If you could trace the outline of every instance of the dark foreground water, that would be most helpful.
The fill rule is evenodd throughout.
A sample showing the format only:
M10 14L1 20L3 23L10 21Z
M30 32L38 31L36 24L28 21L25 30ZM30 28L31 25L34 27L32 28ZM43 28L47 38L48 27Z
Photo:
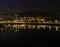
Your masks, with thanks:
M32 46L35 47L35 46L38 47L39 46L40 47L40 46L59 46L60 42L59 40L60 40L60 32L53 32L53 30L49 32L49 30L46 30L46 31L42 30L41 32L38 31L36 32L35 30L30 30L33 31L33 32L24 32L25 30L23 30L21 32L0 32L1 33L1 47L23 47L24 46L25 47L25 46L32 47ZM34 32L35 31L35 32Z

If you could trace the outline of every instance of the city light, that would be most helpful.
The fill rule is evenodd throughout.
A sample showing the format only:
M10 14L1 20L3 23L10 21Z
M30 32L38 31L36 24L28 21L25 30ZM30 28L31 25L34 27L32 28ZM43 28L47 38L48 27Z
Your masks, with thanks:
M52 23L53 24L53 23L59 23L59 21L58 20L55 20L55 22L48 20L46 21L46 18L41 18L41 17L16 17L17 19L11 19L10 21L8 18L7 20L2 20L0 19L0 23L24 23L25 22L25 23L36 23L37 22L37 23ZM4 19L3 17L2 19ZM18 20L17 20L18 19Z
M58 24L56 25L60 24L60 21L56 20L54 20L54 21L50 19L48 21L47 18L41 17L24 17L26 16L22 17L18 17L18 16L18 15L14 17L16 18L12 17L12 19L10 18L11 19L4 18L0 18L0 24L4 25L3 26L3 28L0 28L1 31L3 31L5 27L6 29L4 30L8 30L9 27L9 30L15 30L16 32L20 30L21 29L38 29L41 30L39 29L46 30L47 27L49 30L52 30L53 27L57 32L60 28L60 26L54 26L52 25ZM52 26L50 26L51 24Z

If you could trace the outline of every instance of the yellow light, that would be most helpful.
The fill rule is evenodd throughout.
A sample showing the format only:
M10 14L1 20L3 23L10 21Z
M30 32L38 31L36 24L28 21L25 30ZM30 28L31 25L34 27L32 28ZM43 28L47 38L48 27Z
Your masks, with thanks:
M13 25L13 27L17 27L17 25Z
M21 27L24 27L25 25L26 24L22 24Z

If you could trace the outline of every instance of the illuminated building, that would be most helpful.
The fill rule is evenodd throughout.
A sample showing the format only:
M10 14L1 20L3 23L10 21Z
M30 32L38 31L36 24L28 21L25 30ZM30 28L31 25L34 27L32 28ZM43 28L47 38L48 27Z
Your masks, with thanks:
M15 30L17 33L18 29L27 29L28 28L28 29L41 29L42 27L45 30L46 27L50 30L52 29L53 26L46 26L47 24L60 24L60 20L59 21L57 19L56 20L54 20L54 23L53 20L51 20L50 18L42 17L42 16L19 16L18 14L11 15L9 14L9 16L6 15L6 16L0 16L0 24L3 24L4 27L7 28L6 31L8 28L11 28L9 30L13 29L12 30ZM54 27L56 29L57 32L60 27L60 26L59 27L57 26ZM4 28L2 28L0 30L3 30ZM45 24L45 25L42 25L42 24ZM4 24L6 24L4 25ZM47 19L48 19L48 20ZM15 29L16 29L16 30Z

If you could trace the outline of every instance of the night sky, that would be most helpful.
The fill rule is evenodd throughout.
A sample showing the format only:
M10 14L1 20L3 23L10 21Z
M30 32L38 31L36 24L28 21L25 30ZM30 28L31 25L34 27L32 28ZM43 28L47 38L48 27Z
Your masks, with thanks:
M59 14L60 12L60 1L56 0L0 0L0 12L19 12L32 11L42 11L53 12Z

